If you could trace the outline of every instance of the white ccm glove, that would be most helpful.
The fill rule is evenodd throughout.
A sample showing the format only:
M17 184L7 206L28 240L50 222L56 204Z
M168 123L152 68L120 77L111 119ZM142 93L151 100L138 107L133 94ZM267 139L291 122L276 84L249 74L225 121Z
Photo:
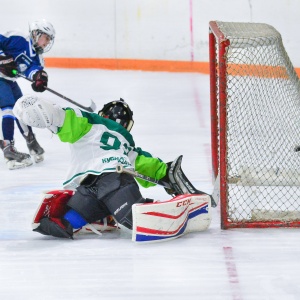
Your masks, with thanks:
M25 123L26 125L39 128L49 128L53 132L57 133L57 127L61 127L63 124L65 116L65 112L60 106L51 103L45 100L40 99L34 95L23 95L15 104L13 111L14 115L21 121Z

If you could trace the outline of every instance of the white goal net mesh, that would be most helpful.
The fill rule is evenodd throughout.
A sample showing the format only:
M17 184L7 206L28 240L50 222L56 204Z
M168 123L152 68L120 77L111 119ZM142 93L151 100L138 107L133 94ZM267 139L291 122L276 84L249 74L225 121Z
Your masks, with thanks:
M300 85L298 77L284 48L280 34L273 27L266 24L246 23L216 22L217 26L229 43L225 50L226 78L219 78L216 82L216 92L221 84L226 84L226 128L218 128L226 131L226 157L220 157L220 164L226 164L227 214L228 221L240 223L246 222L291 221L300 220L300 150L300 128ZM220 41L216 40L215 49L217 58L220 48ZM220 65L218 61L215 68L218 75Z

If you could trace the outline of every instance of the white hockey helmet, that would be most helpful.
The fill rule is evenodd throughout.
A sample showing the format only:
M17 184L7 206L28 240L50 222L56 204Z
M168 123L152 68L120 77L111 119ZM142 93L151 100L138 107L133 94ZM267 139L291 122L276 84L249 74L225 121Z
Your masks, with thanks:
M104 118L108 118L118 123L124 127L129 132L132 128L134 123L133 116L133 112L128 105L121 97L120 100L115 100L104 105L102 109L97 113Z
M53 25L49 22L44 19L32 22L29 26L29 30L30 36L31 39L36 52L40 54L47 52L52 48L54 42L55 36L55 31ZM47 34L50 39L50 40L46 47L44 48L38 45L38 41L42 34Z

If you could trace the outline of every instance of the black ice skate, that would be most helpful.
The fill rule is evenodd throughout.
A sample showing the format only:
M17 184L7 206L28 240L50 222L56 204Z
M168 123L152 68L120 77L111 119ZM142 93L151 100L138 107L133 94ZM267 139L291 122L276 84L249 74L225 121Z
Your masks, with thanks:
M0 142L0 146L3 151L4 155L4 157L6 160L7 165L10 170L22 168L30 166L33 163L29 154L18 152L16 148L14 146L14 141L6 141L1 140Z
M43 157L44 151L44 150L39 144L36 139L34 134L31 132L27 132L29 133L23 134L23 135L26 141L28 149L29 149L29 153L33 156L35 163L38 163L44 160L44 155Z

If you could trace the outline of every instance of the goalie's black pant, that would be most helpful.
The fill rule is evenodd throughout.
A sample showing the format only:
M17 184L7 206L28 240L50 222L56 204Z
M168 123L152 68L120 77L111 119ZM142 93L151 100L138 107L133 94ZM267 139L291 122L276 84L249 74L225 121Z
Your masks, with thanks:
M134 203L143 203L148 201L142 197L138 186L134 178L130 175L122 173L105 173L96 177L90 177L78 187L76 192L70 199L67 204L71 208L77 212L89 223L91 223L111 215L121 224L127 228L132 229L132 212L131 208Z

